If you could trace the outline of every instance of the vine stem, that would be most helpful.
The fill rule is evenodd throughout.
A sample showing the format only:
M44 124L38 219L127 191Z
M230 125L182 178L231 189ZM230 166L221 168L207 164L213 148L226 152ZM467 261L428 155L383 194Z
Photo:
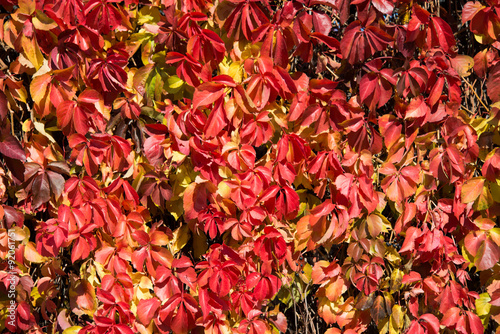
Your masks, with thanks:
M467 84L474 94L479 101L485 109L489 112L490 112L490 110L487 106L479 96L475 90L474 86L468 81L465 77L461 76L462 80Z

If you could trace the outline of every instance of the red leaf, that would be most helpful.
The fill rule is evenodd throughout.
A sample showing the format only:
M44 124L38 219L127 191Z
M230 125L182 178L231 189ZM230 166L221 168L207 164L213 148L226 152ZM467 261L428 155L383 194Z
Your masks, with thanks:
M419 321L420 323L420 320L425 320L426 322L422 324L427 328L428 332L432 334L438 334L439 332L440 327L440 323L437 317L432 314L428 313L421 316L420 315Z
M191 183L184 192L184 199L183 206L185 213L185 217L188 219L192 219L197 218L199 213L207 206L207 198L206 193L204 187L195 183Z
M23 319L29 319L31 313L29 304L25 302L21 302L17 308L17 312L19 316Z
M378 324L380 320L384 319L387 315L384 297L382 295L378 295L380 296L377 296L371 308L370 309L370 313L372 317L376 324Z
M3 92L0 92L0 121L2 121L9 113L7 102L7 98Z
M475 257L474 264L476 265L477 269L481 271L489 269L496 265L500 259L500 250L499 246L490 239L486 238L479 248Z
M435 46L439 47L446 52L451 53L453 48L456 44L452 29L448 23L439 17L432 17L430 21L430 26L432 33L432 45L430 46Z
M156 311L158 310L161 304L161 302L156 298L152 298L150 299L141 299L138 304L137 307L137 316L139 320L143 325L148 326L150 322L155 316Z
M218 136L220 132L221 132L228 123L223 105L223 101L219 99L213 108L206 122L204 130L205 134L208 138L212 138Z
M489 98L494 102L500 101L500 63L497 63L490 71L488 76L488 80L486 85L487 87L487 93Z
M425 102L422 96L418 96L420 97L414 98L412 99L406 111L405 119L411 119L423 117L429 114L430 114L430 108Z
M485 8L480 2L476 1L468 1L462 8L462 23L466 23L466 22L471 20L476 14L484 8Z
M193 109L200 107L198 106L203 106L210 105L221 97L224 93L224 85L212 82L205 82L196 88L193 97Z
M44 203L48 202L50 198L50 187L48 179L46 173L39 174L41 175L36 176L33 182L32 188L33 198L33 208L35 209Z
M0 146L0 153L10 158L18 160L25 161L26 157L24 149L16 138L10 134L1 137Z
M466 311L467 316L468 318L471 331L471 333L476 334L483 334L484 332L484 327L478 315L470 311Z
M483 165L482 169L482 173L484 177L488 180L492 182L496 182L496 179L500 177L500 149L496 148L493 151L488 154Z
M390 0L374 0L371 2L376 9L380 12L387 15L391 15L393 13L394 5L394 1Z
M86 19L85 22L87 25L97 30L104 35L115 29L121 25L122 21L122 17L119 10L113 4L114 1L110 1L90 0L86 5L84 10Z
M454 327L460 317L460 309L457 307L453 307L449 309L448 309L444 315L441 321L441 325L452 328Z

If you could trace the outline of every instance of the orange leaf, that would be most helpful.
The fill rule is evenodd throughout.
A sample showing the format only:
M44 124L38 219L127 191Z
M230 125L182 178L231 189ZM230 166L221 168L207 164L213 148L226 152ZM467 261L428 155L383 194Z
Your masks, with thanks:
M482 191L484 186L485 179L482 177L475 177L465 182L463 186L462 185L461 195L461 199L463 203L469 203L474 201L478 198Z

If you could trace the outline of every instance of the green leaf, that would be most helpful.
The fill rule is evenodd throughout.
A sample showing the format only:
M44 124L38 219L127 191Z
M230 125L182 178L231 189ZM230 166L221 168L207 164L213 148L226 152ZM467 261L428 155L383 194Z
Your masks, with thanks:
M486 326L489 321L491 307L490 303L491 299L488 293L482 293L479 298L475 300L476 312L479 317L481 320L484 326Z
M169 93L174 94L180 91L183 87L185 82L178 77L177 75L173 75L173 76L168 77L166 85L166 91Z
M476 200L473 207L475 211L480 211L488 209L493 203L493 199L489 189L488 186L484 186L479 196Z
M500 185L498 184L500 181L500 180L497 179L495 183L491 182L490 181L489 186L493 201L500 203Z
M142 25L145 23L156 23L160 21L161 19L159 8L154 6L143 6L145 7L141 8L138 14L138 22L137 20L138 25Z

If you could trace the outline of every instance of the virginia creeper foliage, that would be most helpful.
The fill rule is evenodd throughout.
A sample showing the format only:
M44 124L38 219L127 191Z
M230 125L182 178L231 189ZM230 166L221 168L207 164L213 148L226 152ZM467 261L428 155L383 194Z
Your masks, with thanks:
M499 333L500 299L500 1L350 0L0 0L0 333L145 333L364 333Z

